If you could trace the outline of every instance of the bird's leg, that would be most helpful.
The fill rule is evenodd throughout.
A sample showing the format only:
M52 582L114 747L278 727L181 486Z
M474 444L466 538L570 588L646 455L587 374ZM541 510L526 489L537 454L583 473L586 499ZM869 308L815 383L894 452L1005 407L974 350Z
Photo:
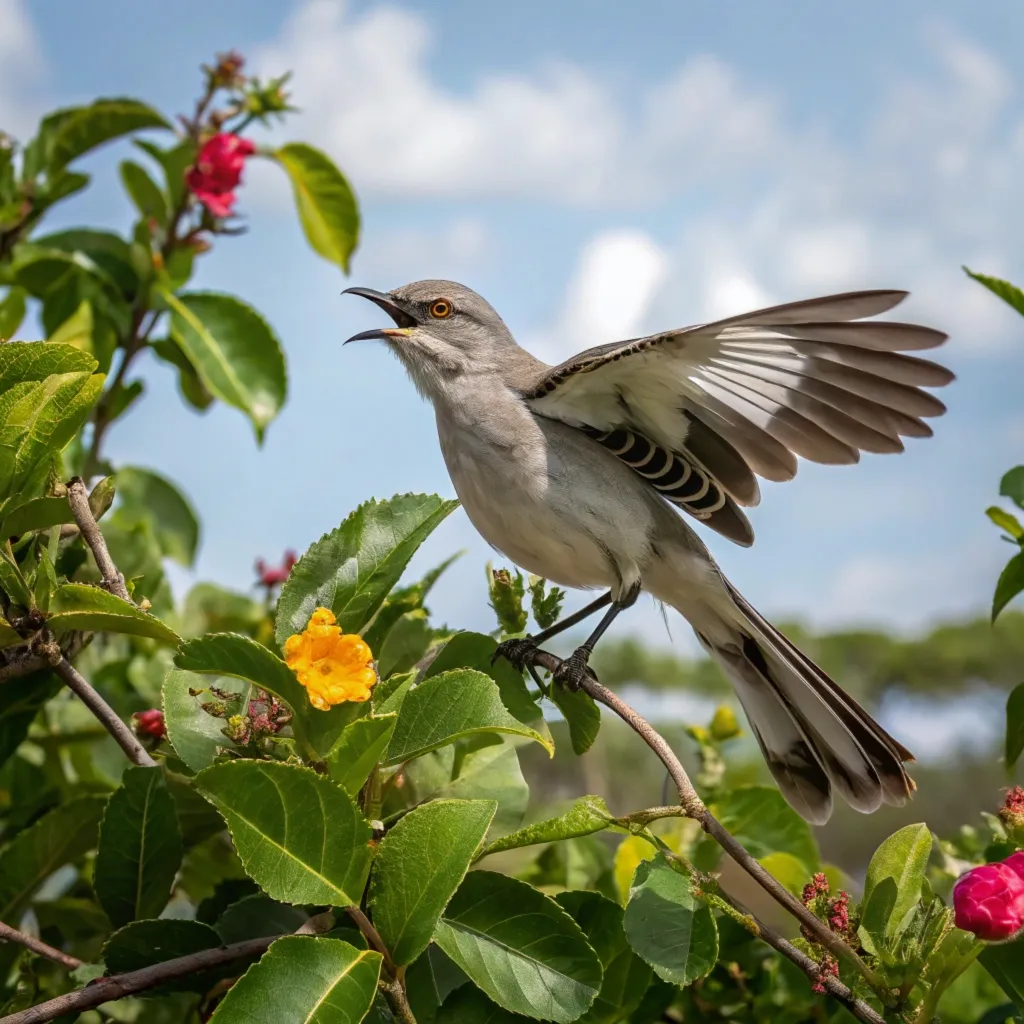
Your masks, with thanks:
M492 657L492 664L500 657L504 658L520 671L524 669L532 653L545 641L582 621L612 602L612 592L609 592L581 609L533 636L509 639L499 644Z
M552 676L554 682L574 692L580 689L581 684L587 673L589 659L597 642L606 631L621 611L635 603L641 591L641 584L638 580L616 600L613 600L610 607L586 641L561 663Z

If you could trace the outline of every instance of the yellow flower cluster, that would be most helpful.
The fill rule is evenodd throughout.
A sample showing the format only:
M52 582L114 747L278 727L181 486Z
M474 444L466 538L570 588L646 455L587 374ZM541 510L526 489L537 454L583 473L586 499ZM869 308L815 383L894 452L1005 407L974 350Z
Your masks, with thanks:
M325 608L317 608L312 615L303 633L290 636L285 644L285 660L307 691L312 705L321 710L328 710L332 706L348 701L364 702L370 698L372 688L378 680L371 649L359 635L343 634L332 612Z

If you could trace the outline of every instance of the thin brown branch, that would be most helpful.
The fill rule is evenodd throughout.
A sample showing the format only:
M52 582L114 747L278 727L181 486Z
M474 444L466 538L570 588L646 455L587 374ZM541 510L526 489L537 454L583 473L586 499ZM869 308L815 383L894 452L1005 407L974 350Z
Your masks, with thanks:
M390 953L390 952L377 931L364 912L358 906L350 905L344 908L364 936L373 948L382 955L386 967L393 975L397 970Z
M409 1003L403 982L397 978L388 983L382 983L381 988L396 1020L402 1024L418 1024Z
M878 982L873 972L850 945L833 932L752 857L740 843L715 819L701 799L672 748L650 723L617 695L600 683L592 673L588 673L581 686L592 698L610 708L638 734L664 764L678 791L681 805L686 815L699 823L704 831L713 837L731 858L759 884L777 902L785 908L814 936L814 940L834 954L850 963L872 984L877 986ZM563 660L547 651L535 650L530 660L553 673Z
M111 593L127 601L131 600L123 577L113 562L106 544L89 504L88 495L84 481L76 476L68 483L68 500L77 524L85 542L92 552L102 577L102 586Z
M283 934L247 940L227 946L201 951L134 971L99 979L82 988L13 1014L0 1018L0 1024L41 1024L71 1013L79 1013L107 1002L127 997L179 978L238 960L261 954ZM292 935L318 934L331 926L323 919L334 916L327 914L310 918Z
M381 954L390 979L381 979L379 986L386 999L393 1014L400 1024L416 1024L416 1020L407 998L405 979L405 967L396 966L387 947L379 933L360 907L350 904L344 908L374 950Z
M71 664L64 656L52 667L55 672L82 701L113 737L131 761L138 766L155 767L156 763L130 729L92 686Z
M38 672L52 669L53 663L51 657L35 648L27 641L24 646L12 647L0 651L0 684ZM70 660L82 651L91 639L92 634L76 631L65 636L64 655Z
M0 940L14 943L22 946L37 954L60 964L69 969L74 969L82 965L82 961L51 946L41 940L21 932L0 921Z

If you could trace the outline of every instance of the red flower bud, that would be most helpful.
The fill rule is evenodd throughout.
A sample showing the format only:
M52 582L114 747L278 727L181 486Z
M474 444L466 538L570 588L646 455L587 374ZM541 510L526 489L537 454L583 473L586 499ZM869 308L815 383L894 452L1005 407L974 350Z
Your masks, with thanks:
M1003 862L983 865L970 870L957 881L953 891L956 926L986 941L1001 941L1011 938L1024 927L1024 853L1016 853Z
M195 165L186 173L186 182L189 188L213 216L222 218L231 215L236 198L234 190L240 183L245 160L255 152L255 146L251 141L229 133L218 133L208 140L200 150Z
M262 559L257 559L255 566L260 585L270 588L277 585L282 584L286 581L291 570L298 560L294 551L289 550L285 554L283 564L277 567L270 566Z
M166 726L163 712L157 708L136 713L133 717L136 722L136 733L159 740L166 736Z

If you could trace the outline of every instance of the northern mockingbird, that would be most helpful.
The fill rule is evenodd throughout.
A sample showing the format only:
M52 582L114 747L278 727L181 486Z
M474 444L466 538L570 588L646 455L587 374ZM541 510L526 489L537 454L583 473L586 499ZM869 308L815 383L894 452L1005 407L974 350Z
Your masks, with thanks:
M448 281L428 279L385 293L363 288L347 289L380 305L397 326L363 332L348 340L384 339L434 408L441 449L456 492L473 525L488 543L526 570L566 587L607 589L608 595L531 640L506 642L500 651L520 667L531 646L609 604L596 630L556 673L556 683L578 687L594 645L619 611L633 603L642 589L678 610L732 682L774 778L790 804L810 822L823 823L831 813L833 788L857 810L871 813L883 803L902 804L916 787L903 766L913 756L749 604L725 578L700 539L678 513L680 509L741 546L752 544L753 532L741 508L759 503L757 476L780 482L795 476L798 456L820 463L856 463L861 451L899 452L902 436L930 436L923 418L943 413L943 403L919 388L945 385L954 378L943 366L900 353L939 346L947 336L923 326L865 319L890 310L907 295L900 291L864 291L793 303L719 321L592 348L553 368L520 347L494 309L470 288Z

